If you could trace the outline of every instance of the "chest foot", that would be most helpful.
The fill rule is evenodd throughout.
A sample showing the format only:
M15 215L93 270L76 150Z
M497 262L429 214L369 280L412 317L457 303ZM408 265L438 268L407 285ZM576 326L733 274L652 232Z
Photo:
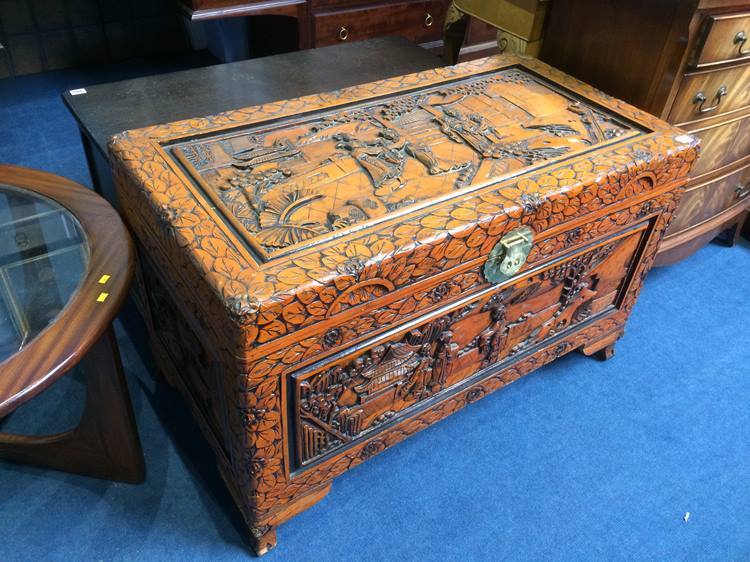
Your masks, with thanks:
M615 344L623 335L623 331L618 331L610 334L599 340L586 344L580 348L580 352L587 356L596 358L601 361L605 361L611 359L615 354Z
M277 543L276 530L276 526L264 526L262 527L254 527L249 529L249 541L251 547L257 556L262 556L275 548Z

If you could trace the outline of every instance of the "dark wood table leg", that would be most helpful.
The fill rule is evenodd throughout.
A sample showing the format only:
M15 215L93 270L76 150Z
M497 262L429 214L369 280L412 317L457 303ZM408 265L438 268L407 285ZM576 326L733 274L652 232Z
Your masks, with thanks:
M111 325L82 361L86 382L86 406L79 425L73 430L49 436L28 436L0 433L0 458L104 479L135 483L143 482L145 475L145 466L130 399L114 332Z
M457 64L460 54L461 48L464 43L470 19L468 15L463 13L456 7L454 2L451 2L448 8L445 19L444 28L444 38L443 57L447 64L452 65Z
M83 131L79 131L82 145L84 150L85 157L92 181L92 185L96 193L103 196L103 192L96 164L96 161L94 151L95 150L90 139Z

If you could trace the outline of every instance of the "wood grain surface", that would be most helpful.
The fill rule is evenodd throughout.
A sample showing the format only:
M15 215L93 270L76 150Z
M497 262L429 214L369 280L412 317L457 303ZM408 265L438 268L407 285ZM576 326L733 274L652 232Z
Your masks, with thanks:
M341 90L129 132L114 138L110 146L123 211L143 250L139 289L155 355L166 378L183 391L186 401L216 453L221 472L247 522L252 548L263 554L276 543L275 527L323 496L333 478L428 425L572 350L610 358L680 197L697 152L697 141L675 128L535 60L502 56ZM533 232L533 243L519 271L500 283L487 278L485 270L491 250L523 228Z
M728 198L707 196L711 190L723 191L723 177L739 170L750 151L747 135L750 48L745 37L750 31L750 3L738 0L567 0L552 4L547 35L541 57L546 61L610 93L686 128L702 140L702 156L695 165L689 188L703 186L704 196L695 195L688 197L690 208L680 212L681 220L675 222L665 238L663 257L657 257L657 265L668 265L689 255L711 240L710 234L735 229L737 216L745 216L743 206ZM699 200L708 203L704 212L696 210ZM719 198L725 202L720 208L713 205Z
M41 333L20 352L0 364L0 418L45 389L79 362L108 329L124 300L134 271L134 250L131 237L119 217L107 202L92 191L67 179L48 173L7 165L0 165L0 182L25 189L52 199L68 210L79 222L86 236L89 253L88 269L78 291L50 326ZM103 303L97 300L103 290L109 294ZM104 274L111 277L105 286L99 280Z

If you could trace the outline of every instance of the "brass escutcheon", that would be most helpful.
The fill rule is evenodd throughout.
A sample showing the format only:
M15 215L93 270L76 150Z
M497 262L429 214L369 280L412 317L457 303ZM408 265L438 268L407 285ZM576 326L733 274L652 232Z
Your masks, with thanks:
M484 275L489 282L500 283L512 277L519 272L525 263L533 245L534 232L531 228L524 226L516 229L505 235L496 245L490 253L484 268Z

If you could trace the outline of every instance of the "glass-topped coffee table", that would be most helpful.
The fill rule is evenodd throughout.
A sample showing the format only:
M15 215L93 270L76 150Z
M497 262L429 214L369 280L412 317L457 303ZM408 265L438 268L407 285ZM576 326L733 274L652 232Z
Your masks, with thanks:
M0 458L121 481L138 482L144 479L143 457L113 329L112 323L124 300L133 275L135 259L132 241L120 218L107 202L92 191L59 176L17 167L0 165L0 419L41 392L81 362L86 378L86 405L79 426L68 432L42 437L0 433Z

